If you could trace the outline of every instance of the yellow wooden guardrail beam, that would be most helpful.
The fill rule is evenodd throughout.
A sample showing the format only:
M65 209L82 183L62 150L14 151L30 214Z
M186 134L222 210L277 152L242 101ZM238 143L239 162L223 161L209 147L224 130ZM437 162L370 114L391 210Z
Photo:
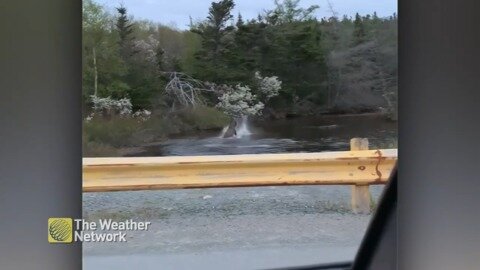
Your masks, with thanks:
M312 153L236 155L208 156L157 157L83 158L83 192L91 192L173 189L262 186L297 185L354 185L359 186L377 184L384 184L388 179L397 158L397 149L382 149L378 150L347 151Z

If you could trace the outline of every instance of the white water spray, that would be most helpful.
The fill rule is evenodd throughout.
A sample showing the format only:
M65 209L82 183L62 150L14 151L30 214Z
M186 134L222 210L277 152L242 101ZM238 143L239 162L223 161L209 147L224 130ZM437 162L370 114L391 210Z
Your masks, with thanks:
M252 134L249 128L248 121L248 117L246 116L242 116L241 118L237 118L235 121L236 126L235 127L235 133L232 137L236 138L240 138L251 135ZM225 138L226 133L229 132L230 126L225 126L221 132L219 136L219 138Z
M229 127L230 126L225 126L222 130L219 136L219 138L224 138L225 135Z
M236 126L236 138L241 138L245 136L248 136L252 134L250 130L249 131L248 120L248 116L241 116L243 117L239 120L240 124Z

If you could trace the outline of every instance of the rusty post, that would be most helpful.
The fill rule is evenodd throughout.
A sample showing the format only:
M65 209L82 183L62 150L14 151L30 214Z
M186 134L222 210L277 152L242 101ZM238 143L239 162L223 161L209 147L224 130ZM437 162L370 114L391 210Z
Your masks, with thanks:
M369 185L355 185L350 189L352 190L351 203L352 211L357 214L369 214L371 211L371 196L369 188ZM353 151L369 150L369 143L367 138L352 138L350 142L350 150Z

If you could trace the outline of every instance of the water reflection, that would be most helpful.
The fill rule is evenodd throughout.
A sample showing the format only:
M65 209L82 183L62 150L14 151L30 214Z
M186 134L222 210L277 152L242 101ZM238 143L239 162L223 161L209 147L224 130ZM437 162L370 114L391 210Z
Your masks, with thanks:
M190 134L167 140L161 143L147 147L144 152L135 155L148 156L172 156L195 155L217 155L271 153L298 152L342 151L349 150L349 140L354 137L365 137L369 139L371 148L396 148L397 134L397 123L390 122L379 116L371 115L361 116L343 116L307 117L270 121L249 122L250 135L239 138L221 138L218 131L214 132L205 132Z

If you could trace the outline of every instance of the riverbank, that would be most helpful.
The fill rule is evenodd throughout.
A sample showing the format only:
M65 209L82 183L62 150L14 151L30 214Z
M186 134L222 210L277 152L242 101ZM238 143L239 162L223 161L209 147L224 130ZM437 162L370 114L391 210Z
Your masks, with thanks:
M367 137L371 139L372 147L387 148L396 148L396 122L388 120L383 112L372 112L357 114L350 113L289 117L278 119L257 118L249 120L249 127L252 131L251 140L223 140L218 137L221 131L229 122L229 118L214 109L208 108L204 109L174 114L155 114L149 120L142 122L132 119L95 120L84 125L84 157L119 156L157 156L191 154L226 154L290 152L335 151L348 150L348 140L353 137ZM187 151L178 148L183 148Z
M264 113L257 118L266 121L272 120L276 120L288 118L292 118L314 116L320 117L333 116L337 117L348 116L379 116L394 122L398 121L398 116L396 110L386 109L381 107L377 108L344 109L332 108L334 109L316 108L312 108L308 106L305 108L300 108L292 110L276 110L272 108L267 108Z
M101 117L85 121L83 127L83 157L122 156L136 153L140 148L146 147L153 143L158 143L163 141L174 135L204 131L219 131L230 122L228 117L221 112L214 108L208 107L196 107L198 108L187 109L171 112L155 112L146 119L136 118L123 118L119 117L101 118Z

